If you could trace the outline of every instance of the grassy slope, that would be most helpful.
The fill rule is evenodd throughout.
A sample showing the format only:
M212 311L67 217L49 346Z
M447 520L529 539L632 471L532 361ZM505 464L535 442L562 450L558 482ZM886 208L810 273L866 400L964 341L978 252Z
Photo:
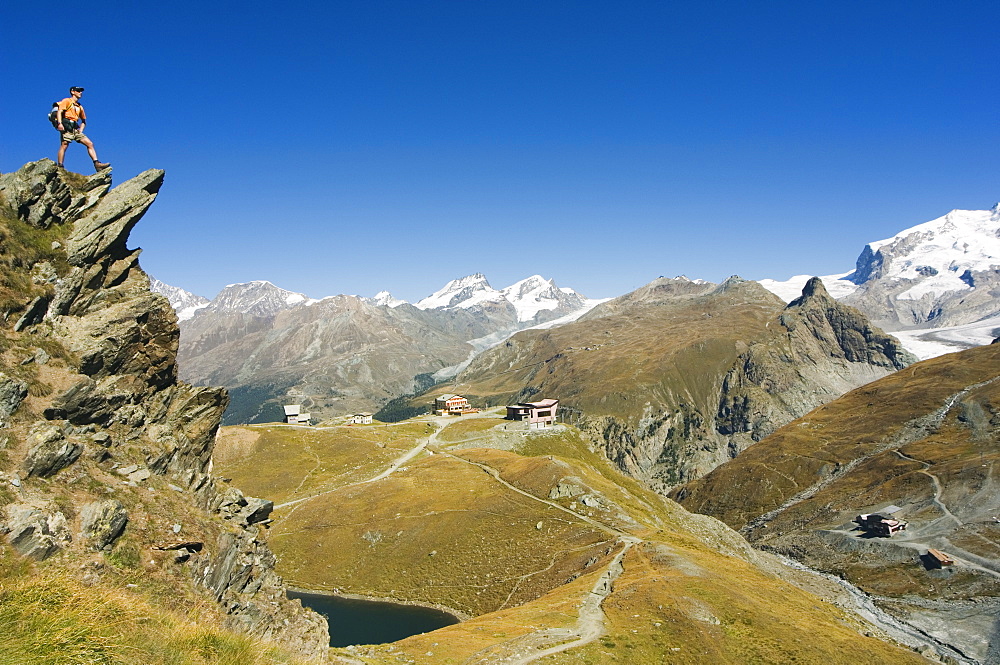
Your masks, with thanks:
M217 628L222 623L217 608L206 599L188 599L165 602L167 589L159 590L165 595L138 588L138 575L129 587L121 581L131 578L125 570L115 583L83 584L53 566L33 566L6 548L0 548L0 632L3 636L3 649L0 660L4 665L110 665L114 664L157 665L197 665L202 664L257 665L300 662L259 640Z
M497 419L457 419L435 439L436 454L419 456L379 482L313 485L317 497L276 511L270 542L280 557L282 575L301 586L428 602L457 608L476 616L459 624L392 644L352 651L366 662L458 663L512 654L530 643L535 630L573 626L582 602L620 545L614 532L627 532L644 541L625 558L625 573L604 605L610 634L603 639L542 662L651 663L845 662L861 648L882 662L922 662L919 657L858 633L849 615L723 551L753 557L739 538L661 498L614 470L606 459L589 450L577 431L527 435L496 431ZM252 427L268 445L229 447L217 470L247 487L253 469L268 464L304 470L301 453L278 442L303 430ZM351 455L359 459L378 450L378 440L359 445L353 428L318 430L312 435L329 439L327 446L310 441L311 451L335 451L355 440ZM544 502L559 480L574 482L602 500L597 506L584 506L580 496L553 500L579 517ZM464 447L490 441L511 450ZM421 432L427 424L413 421L405 426ZM372 434L394 430L378 426L367 429ZM332 465L320 452L320 462L329 469ZM367 472L378 475L378 464L371 464Z
M782 302L737 288L726 294L629 305L627 315L587 319L549 330L526 330L497 348L483 354L458 379L458 383L436 388L434 392L457 392L499 404L516 397L527 385L539 396L558 395L561 401L594 416L615 415L635 424L648 403L671 404L687 401L707 413L714 413L721 379L750 341L767 336L767 324L782 310Z
M950 397L966 387L997 376L1000 371L1000 345L991 345L924 361L857 389L787 425L743 453L736 459L682 488L684 505L691 510L715 516L735 528L740 528L753 518L777 507L797 493L813 485L823 473L837 465L870 455L882 442L899 435L910 421L934 412ZM883 468L872 480L882 477L887 465L900 468L913 467L904 460L885 459L878 462ZM990 447L964 445L960 448L941 452L947 455L963 450L974 454L990 452Z

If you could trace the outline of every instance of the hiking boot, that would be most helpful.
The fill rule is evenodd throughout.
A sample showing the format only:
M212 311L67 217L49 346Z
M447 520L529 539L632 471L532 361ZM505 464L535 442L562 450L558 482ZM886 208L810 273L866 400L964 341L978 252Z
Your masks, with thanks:
M57 163L56 165L58 169L65 170L65 168L63 164L61 163Z
M105 163L97 161L96 162L95 160L94 165L96 171L100 171L107 168L111 167L110 163Z

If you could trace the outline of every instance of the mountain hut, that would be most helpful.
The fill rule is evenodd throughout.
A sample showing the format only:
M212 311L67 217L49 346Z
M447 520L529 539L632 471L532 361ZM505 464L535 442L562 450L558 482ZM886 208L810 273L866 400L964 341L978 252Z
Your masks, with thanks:
M859 525L866 533L883 537L891 537L894 533L907 529L907 523L902 520L889 518L877 513L858 515L853 521Z
M461 396L452 394L445 394L436 398L434 404L434 413L437 415L462 415L466 413L471 413L477 411L469 403L467 399Z
M506 419L528 423L529 429L542 429L555 424L559 402L557 399L545 399L537 402L528 402L507 406L507 412Z
M311 414L301 412L301 405L284 405L285 423L292 424L309 425L311 421Z

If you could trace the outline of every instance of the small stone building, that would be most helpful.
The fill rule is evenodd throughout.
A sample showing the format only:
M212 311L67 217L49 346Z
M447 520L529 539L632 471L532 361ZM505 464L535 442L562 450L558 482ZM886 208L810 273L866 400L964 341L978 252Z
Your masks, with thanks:
M292 424L309 425L311 421L311 414L301 412L301 405L284 405L285 423Z
M546 399L536 402L529 402L508 406L506 419L516 421L527 422L530 429L539 429L548 427L555 424L559 402L557 399Z
M348 424L373 424L373 415L369 413L360 413L352 415L348 419Z
M907 524L904 520L890 518L877 513L858 515L853 521L859 525L865 532L874 535L884 537L890 537L894 534L907 528Z

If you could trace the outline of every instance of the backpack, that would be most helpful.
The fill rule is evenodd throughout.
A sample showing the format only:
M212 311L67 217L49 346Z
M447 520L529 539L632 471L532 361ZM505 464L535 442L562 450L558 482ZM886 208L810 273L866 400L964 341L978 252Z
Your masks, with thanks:
M58 102L54 102L47 116L49 121L56 130L58 130L59 122L58 109ZM78 126L77 122L64 117L63 122L64 130L69 131L75 130Z

